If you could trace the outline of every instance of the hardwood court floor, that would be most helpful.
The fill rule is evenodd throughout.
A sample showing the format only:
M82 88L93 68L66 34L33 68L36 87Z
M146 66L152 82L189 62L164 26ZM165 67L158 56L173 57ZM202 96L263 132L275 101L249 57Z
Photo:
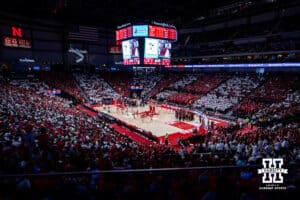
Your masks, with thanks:
M93 108L95 109L108 114L123 121L127 123L135 126L147 131L151 131L153 135L159 136L163 136L167 133L170 134L179 132L185 134L183 133L191 132L191 130L184 130L171 125L176 120L174 111L165 109L160 107L156 107L156 112L159 115L154 115L152 118L148 117L143 118L139 115L134 117L133 113L137 111L140 113L149 110L149 106L139 107L133 107L135 108L130 107L122 110L114 105L104 106ZM197 125L196 119L190 122L185 122L192 125Z

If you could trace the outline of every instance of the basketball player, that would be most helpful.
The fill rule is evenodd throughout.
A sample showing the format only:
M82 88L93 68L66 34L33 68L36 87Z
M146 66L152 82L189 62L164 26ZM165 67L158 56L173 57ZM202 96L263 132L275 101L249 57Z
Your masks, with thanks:
M168 145L168 139L169 141L168 133L166 133L165 138L165 145L169 146Z

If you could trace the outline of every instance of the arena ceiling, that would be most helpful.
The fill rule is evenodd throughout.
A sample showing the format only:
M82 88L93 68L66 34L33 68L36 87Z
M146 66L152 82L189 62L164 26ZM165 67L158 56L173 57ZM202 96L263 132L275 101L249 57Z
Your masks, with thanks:
M208 10L216 7L225 5L233 0L208 0L210 1L204 0L29 0L25 1L17 0L8 0L1 6L0 11L34 18L42 18L59 20L63 22L80 23L99 25L115 28L118 25L130 22L145 22L155 20L161 22L171 23L177 25L186 21L196 19L207 14Z

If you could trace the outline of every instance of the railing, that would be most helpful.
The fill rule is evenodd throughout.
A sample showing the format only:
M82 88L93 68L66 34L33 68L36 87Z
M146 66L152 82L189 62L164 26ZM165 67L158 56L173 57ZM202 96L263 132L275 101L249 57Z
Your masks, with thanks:
M192 167L168 168L164 168L144 169L122 169L94 171L88 171L68 172L59 172L39 173L18 174L0 174L0 179L4 178L8 178L35 177L56 176L71 176L85 175L106 174L111 174L116 173L114 174L131 173L141 173L162 172L177 172L181 171L202 170L211 170L232 169L236 169L251 168L260 167L257 165L253 165L245 167L237 166L229 165L231 166L217 166L197 167Z
M131 169L101 170L74 172L59 172L32 174L0 174L0 199L86 199L187 199L202 199L211 193L219 198L211 198L214 199L227 199L238 200L250 196L253 200L259 194L260 199L290 199L291 192L299 190L299 166L285 166L288 170L288 175L283 175L284 183L281 185L287 188L277 193L266 191L259 191L259 188L262 184L262 175L257 172L262 166L248 166L244 167L230 166L208 166L206 167L169 168L147 169Z
M108 174L126 174L130 173L134 174L143 173L151 173L168 172L175 173L179 172L198 171L204 171L211 170L215 171L238 170L245 170L243 169L251 170L255 169L255 170L262 167L262 165L248 165L244 166L228 165L219 165L217 166L212 166L190 167L180 167L164 168L160 168L126 169L118 169L106 170L84 171L62 172L56 172L38 173L16 174L0 174L0 179L9 178L33 177L58 176L78 176L85 175ZM288 164L287 167L289 169L295 169L300 172L300 168L299 167L300 163L298 164L294 163L296 164ZM206 153L202 153L200 154L204 154Z

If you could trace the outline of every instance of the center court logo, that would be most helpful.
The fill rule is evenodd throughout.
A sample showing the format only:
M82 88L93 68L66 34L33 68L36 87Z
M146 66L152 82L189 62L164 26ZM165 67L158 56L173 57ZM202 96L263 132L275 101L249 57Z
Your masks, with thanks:
M262 169L258 169L258 174L263 174L262 181L263 184L266 184L266 186L262 187L260 187L260 189L269 190L279 190L286 189L286 187L279 186L281 185L279 184L283 184L284 180L283 178L283 174L288 174L288 169L286 169L282 168L283 163L283 159L281 158L263 158L262 161L263 168Z

